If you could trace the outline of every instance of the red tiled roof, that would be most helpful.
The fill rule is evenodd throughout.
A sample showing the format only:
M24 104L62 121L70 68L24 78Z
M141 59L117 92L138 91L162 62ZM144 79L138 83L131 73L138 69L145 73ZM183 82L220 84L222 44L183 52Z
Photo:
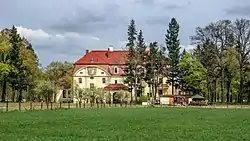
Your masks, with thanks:
M126 86L122 84L109 84L108 86L104 87L104 90L129 90L129 87Z
M99 50L94 50L89 52L87 51L86 50L86 55L81 58L77 61L74 63L77 65L102 65L117 64L121 65L125 64L127 51L115 51L103 50L97 51Z

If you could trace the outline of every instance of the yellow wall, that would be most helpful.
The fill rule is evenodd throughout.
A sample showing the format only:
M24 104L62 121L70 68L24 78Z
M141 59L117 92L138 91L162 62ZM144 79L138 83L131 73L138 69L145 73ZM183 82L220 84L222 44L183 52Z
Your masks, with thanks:
M81 88L90 88L90 83L94 83L94 86L97 87L103 88L104 87L108 85L110 81L110 75L104 70L100 68L96 68L96 75L94 75L94 79L91 79L89 75L88 76L88 71L86 67L83 68L78 70L75 74L73 78L74 80L74 84L80 85L78 86ZM102 78L105 78L106 79L106 83L102 83ZM79 78L82 78L82 83L79 83Z
M90 88L90 83L94 83L94 85L95 87L104 88L104 87L109 85L110 84L115 84L115 80L117 80L117 83L124 84L124 78L120 76L111 76L110 74L100 67L97 66L96 71L96 75L94 75L94 79L90 79L90 77L88 74L87 66L80 69L76 72L75 73L73 77L74 82L73 86L79 85L80 88ZM163 78L163 95L172 95L172 90L171 86L167 86L166 82L167 78ZM144 89L144 95L148 95L146 94L149 93L149 88L147 84L146 85ZM106 78L106 84L102 83L102 78ZM82 78L82 83L79 83L79 78ZM132 92L134 95L134 90Z

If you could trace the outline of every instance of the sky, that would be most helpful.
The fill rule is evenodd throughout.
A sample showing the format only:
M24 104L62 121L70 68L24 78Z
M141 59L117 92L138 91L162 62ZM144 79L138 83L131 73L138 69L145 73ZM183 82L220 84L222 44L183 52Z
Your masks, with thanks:
M15 25L20 35L28 39L32 44L39 57L41 65L46 65L53 61L67 61L74 62L84 55L86 49L92 50L99 49L107 49L109 45L113 45L115 50L122 49L127 41L127 28L131 18L135 20L137 30L143 30L144 37L147 42L157 41L160 45L164 45L164 39L167 28L171 18L175 17L180 25L180 33L179 37L182 48L189 50L193 48L190 41L190 36L194 35L196 26L203 27L212 22L225 19L234 20L237 18L250 18L250 0L38 0L2 0L0 6L0 29L6 28L10 28Z

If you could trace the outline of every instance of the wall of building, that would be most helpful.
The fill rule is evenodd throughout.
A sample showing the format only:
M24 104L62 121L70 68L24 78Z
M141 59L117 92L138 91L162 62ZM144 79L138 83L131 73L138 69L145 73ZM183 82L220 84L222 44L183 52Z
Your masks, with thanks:
M76 84L81 88L90 88L91 83L94 84L95 87L102 88L108 85L110 80L110 76L107 71L103 70L105 69L99 68L97 66L96 70L96 74L91 77L88 73L87 67L84 67L80 69L76 72L75 73L73 78L75 86ZM103 79L105 79L105 83L102 82L104 82ZM79 82L82 81L82 83Z

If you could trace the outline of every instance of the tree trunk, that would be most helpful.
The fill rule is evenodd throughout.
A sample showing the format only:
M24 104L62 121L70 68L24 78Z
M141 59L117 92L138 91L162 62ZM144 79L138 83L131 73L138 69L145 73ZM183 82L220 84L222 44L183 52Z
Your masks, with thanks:
M238 98L238 102L241 103L243 102L243 67L244 66L240 65L240 88Z
M223 73L221 73L222 77L221 78L220 84L221 90L221 103L225 102L224 101L224 94L223 81Z
M217 86L217 82L216 81L218 80L215 80L214 83L214 102L217 102L217 89L216 91Z
M230 79L227 83L227 95L226 93L227 97L227 102L230 102L230 89L231 85L230 87L231 84Z
M23 99L22 94L22 89L19 89L19 93L18 102L22 102L22 97Z
M6 95L7 83L6 79L4 77L2 88L2 97L1 101L4 102L5 102L6 98Z
M172 78L173 79L172 82L172 95L174 95L174 79Z
M206 88L207 86L208 94L207 98L210 102L210 92L208 79L206 80L207 82Z

